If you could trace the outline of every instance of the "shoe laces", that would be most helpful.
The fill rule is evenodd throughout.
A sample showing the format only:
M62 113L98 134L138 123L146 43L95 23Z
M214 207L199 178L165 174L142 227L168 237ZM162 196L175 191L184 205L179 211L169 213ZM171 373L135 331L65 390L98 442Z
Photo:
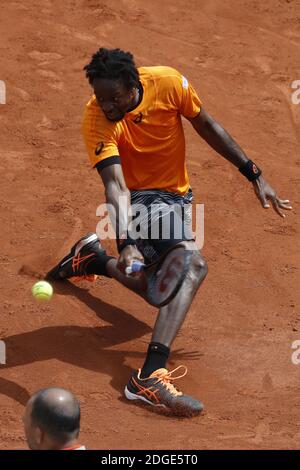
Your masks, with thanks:
M181 365L171 371L166 371L166 373L162 373L162 374L157 376L157 383L161 383L172 395L177 396L181 396L182 392L178 390L177 389L173 384L172 382L183 377L187 374L187 367L183 365ZM173 376L174 372L178 371L180 369L184 369L184 371L181 375Z

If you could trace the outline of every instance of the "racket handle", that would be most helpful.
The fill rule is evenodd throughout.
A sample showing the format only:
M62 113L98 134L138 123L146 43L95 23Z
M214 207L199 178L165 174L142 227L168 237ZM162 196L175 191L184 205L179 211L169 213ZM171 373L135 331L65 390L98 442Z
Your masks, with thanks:
M126 274L130 274L139 272L143 269L145 265L142 263L138 261L136 261L132 263L131 266L126 267L125 272Z

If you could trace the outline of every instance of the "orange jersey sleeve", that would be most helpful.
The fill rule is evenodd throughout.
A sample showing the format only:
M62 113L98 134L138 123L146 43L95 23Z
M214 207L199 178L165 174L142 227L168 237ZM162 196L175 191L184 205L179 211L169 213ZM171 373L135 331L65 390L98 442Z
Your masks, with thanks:
M177 100L179 110L182 115L187 118L192 118L196 117L199 113L202 105L201 101L193 87L183 75L180 75L175 77L173 83L174 88L174 92Z
M86 145L90 161L93 167L99 162L107 158L114 156L119 156L118 141L118 132L117 125L108 121L103 114L97 104L95 96L93 96L86 106L83 119L82 128L83 137Z
M175 69L170 67L158 67L161 72L161 77L158 83L158 99L162 102L162 106L166 102L169 106L170 109L174 107L180 112L180 114L187 118L192 118L199 114L202 104L202 103L195 90L186 77Z

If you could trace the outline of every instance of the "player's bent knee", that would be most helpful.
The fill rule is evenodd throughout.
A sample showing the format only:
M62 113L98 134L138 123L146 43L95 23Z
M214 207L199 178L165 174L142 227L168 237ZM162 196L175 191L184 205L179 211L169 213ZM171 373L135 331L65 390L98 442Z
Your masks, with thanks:
M190 270L192 279L196 282L199 282L203 281L206 276L208 272L208 267L207 263L203 257L197 252L196 251L193 255L191 262Z
M190 264L190 268L188 273L188 277L196 284L200 284L205 278L208 272L208 266L206 260L202 256L197 247L194 241L184 241L179 244L185 247L186 250L192 250L193 254Z

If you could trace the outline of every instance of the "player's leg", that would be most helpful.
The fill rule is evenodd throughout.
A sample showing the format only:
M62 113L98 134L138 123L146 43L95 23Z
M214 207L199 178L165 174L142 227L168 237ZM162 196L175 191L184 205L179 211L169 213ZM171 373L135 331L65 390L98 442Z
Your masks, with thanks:
M46 278L50 280L59 280L73 278L84 278L89 280L93 280L95 276L99 275L113 278L132 291L146 299L146 294L147 286L144 276L136 277L127 276L118 269L117 264L117 260L113 257L107 255L96 233L90 233L79 239L77 243L73 246L68 254L52 269L47 273ZM141 224L144 235L148 233L148 228L149 222L147 209L158 197L157 191L132 191L132 204L143 204L146 210L146 216ZM152 250L151 256L160 257L151 247L146 244L146 248ZM138 248L143 250L144 243L141 243ZM144 258L147 260L147 253Z
M155 406L165 406L174 413L187 416L198 414L203 408L203 403L179 391L173 384L174 379L182 377L182 375L175 377L173 371L169 372L166 367L167 362L170 352L170 347L187 315L188 310L199 287L207 275L207 265L197 248L196 244L192 239L190 213L191 206L189 203L191 199L187 201L183 198L183 207L187 210L181 219L174 217L174 224L171 228L169 238L162 238L158 240L151 239L148 242L157 255L161 256L165 251L178 244L183 245L193 252L190 268L176 297L167 305L160 308L156 321L144 364L142 368L133 372L130 380L125 389L125 396L131 400L141 400ZM172 206L172 202L178 205L178 195L173 197L170 193L163 197L163 201ZM175 223L182 227L182 238L178 240L178 227ZM168 220L168 207L163 216ZM184 376L187 369L183 366L179 367L185 369Z
M197 248L195 242L189 241L191 242L182 242L181 245L185 245L187 249L193 250L193 254L189 270L181 287L175 298L167 305L160 308L154 328L151 342L163 343L165 346L170 347L178 332L186 316L198 289L204 280L208 271L207 264Z
M125 389L125 396L130 400L141 400L149 404L159 407L165 407L174 413L183 416L191 416L199 414L203 408L203 404L198 400L190 396L184 394L173 385L174 380L181 377L186 374L187 370L186 366L180 366L173 371L168 371L166 366L170 351L170 347L178 332L186 316L190 306L197 291L207 274L207 266L205 261L197 250L194 242L186 242L186 247L194 251L190 269L179 291L174 299L167 305L160 308L155 325L151 341L149 345L145 361L142 368L133 372L130 380ZM174 372L182 368L185 372L181 375L175 376Z
M189 270L178 293L172 301L167 305L159 309L151 340L145 361L141 371L141 377L148 377L151 373L160 368L165 368L169 355L171 345L175 338L188 312L190 306L196 293L207 274L207 265L197 248L195 242L190 241L180 243L188 249L192 250L193 254Z
M107 255L106 252L101 245L100 241L95 233L90 233L83 237L72 247L70 251L45 277L50 280L58 280L74 278L79 278L91 280L98 275L110 277L115 279L122 284L139 295L145 298L146 288L145 278L133 278L122 273L117 267L117 262L116 258Z

